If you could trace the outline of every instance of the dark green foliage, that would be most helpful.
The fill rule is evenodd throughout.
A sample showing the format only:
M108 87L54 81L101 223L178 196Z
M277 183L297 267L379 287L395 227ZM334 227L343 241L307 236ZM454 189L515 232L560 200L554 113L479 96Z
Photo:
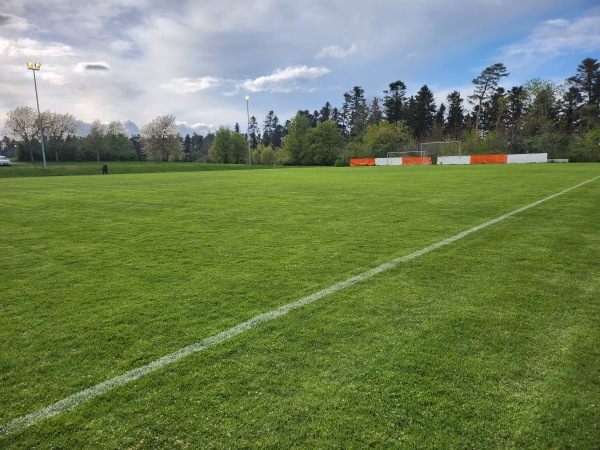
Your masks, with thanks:
M329 120L318 124L315 128L311 128L306 135L306 145L304 146L305 152L303 155L302 162L305 165L313 165L330 166L334 165L337 156L342 152L345 143L343 137L339 132L333 122Z
M464 126L464 109L462 105L463 101L459 91L454 91L447 96L448 104L448 113L445 131L450 136L452 140L457 140Z
M392 124L405 119L406 100L405 96L407 87L402 81L399 80L389 84L389 89L384 91L384 110L386 119Z
M284 143L284 148L290 155L292 160L292 164L297 165L311 165L312 159L310 156L310 151L307 147L306 136L311 126L309 117L305 114L300 113L288 124L288 131Z
M233 132L228 127L221 126L215 135L214 142L207 155L212 163L237 164L248 162L248 144L245 138L241 134Z

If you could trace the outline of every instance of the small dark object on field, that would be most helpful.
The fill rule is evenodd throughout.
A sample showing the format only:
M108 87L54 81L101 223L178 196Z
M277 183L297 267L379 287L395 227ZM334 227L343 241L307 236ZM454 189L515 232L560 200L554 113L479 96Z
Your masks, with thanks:
M103 176L104 174L108 174L108 168L106 164L105 163L102 167L102 172Z

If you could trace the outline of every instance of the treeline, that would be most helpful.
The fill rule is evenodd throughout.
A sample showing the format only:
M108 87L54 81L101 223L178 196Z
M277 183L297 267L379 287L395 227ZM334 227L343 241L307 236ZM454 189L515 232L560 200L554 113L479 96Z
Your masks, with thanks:
M600 161L600 64L597 59L586 58L578 66L574 75L561 84L538 79L507 89L499 86L500 81L509 75L505 65L498 63L486 68L477 78L473 79L473 93L464 99L458 90L447 94L446 102L436 105L434 94L426 84L414 95L406 96L407 86L400 80L391 83L381 97L366 98L364 90L358 86L345 93L342 107L334 107L328 102L318 111L299 110L295 117L281 126L273 110L265 117L262 135L255 117L250 118L248 138L253 162L267 164L280 162L301 165L347 165L351 157L385 157L389 151L405 151L417 149L421 142L461 141L463 152L475 154L515 153L548 153L550 158L567 158L573 161ZM247 162L243 147L246 140L231 138L225 146L218 145L211 156L219 162ZM217 145L221 133L239 133L239 125L233 131L222 128L217 132Z
M178 136L174 116L161 116L143 127L139 135L126 137L122 124L114 122L106 126L96 120L85 138L77 134L77 119L67 114L43 113L44 135L48 153L57 160L141 160L268 164L319 165L346 165L351 157L385 157L387 152L416 149L420 142L461 141L463 153L548 153L550 158L568 158L572 161L600 161L600 64L597 59L586 58L576 67L575 74L562 83L536 79L508 89L499 86L501 80L510 74L501 62L488 67L473 81L473 93L465 98L457 90L448 94L445 102L437 105L432 91L424 84L415 95L407 96L407 86L400 80L391 83L381 96L367 98L363 89L357 86L345 93L341 107L334 107L327 101L319 111L299 110L296 116L282 123L272 110L267 114L261 127L255 117L250 117L247 133L242 133L238 124L232 129L222 125L215 134ZM4 137L2 151L17 149L19 159L36 161L41 158L37 116L31 108L17 108L6 115L5 127L9 136Z

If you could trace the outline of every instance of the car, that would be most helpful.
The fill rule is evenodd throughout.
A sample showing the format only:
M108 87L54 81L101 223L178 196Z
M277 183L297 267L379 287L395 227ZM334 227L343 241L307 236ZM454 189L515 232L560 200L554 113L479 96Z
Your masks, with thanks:
M4 165L6 166L10 166L12 164L10 160L6 157L4 156L0 156L0 166Z

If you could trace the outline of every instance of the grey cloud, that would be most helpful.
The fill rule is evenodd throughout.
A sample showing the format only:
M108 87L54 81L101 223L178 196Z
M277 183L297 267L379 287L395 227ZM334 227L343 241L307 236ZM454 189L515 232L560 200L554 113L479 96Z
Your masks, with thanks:
M88 64L84 66L84 69L90 71L107 71L111 69L107 66L99 64Z
M101 61L97 62L83 62L76 65L75 71L80 73L91 72L106 72L111 70L110 66L106 62Z

